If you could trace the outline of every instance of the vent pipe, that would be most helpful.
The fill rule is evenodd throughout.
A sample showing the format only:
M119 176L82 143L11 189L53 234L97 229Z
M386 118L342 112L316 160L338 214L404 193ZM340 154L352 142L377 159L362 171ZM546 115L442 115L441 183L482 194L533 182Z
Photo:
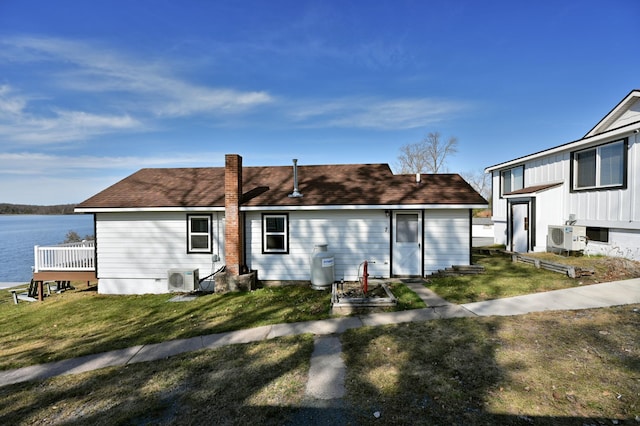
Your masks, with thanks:
M298 159L293 159L293 170L294 186L293 193L289 194L289 197L294 198L298 198L303 196L299 191L298 186L298 182L297 163Z
M415 179L416 177L416 183L419 184L421 183L421 175L420 173L416 173Z

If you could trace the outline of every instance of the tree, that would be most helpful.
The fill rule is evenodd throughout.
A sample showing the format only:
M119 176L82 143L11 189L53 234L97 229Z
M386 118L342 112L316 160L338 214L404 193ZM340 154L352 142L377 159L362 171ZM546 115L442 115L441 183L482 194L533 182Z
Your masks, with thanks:
M490 175L485 173L483 170L464 172L460 174L482 197L489 201L491 200L491 182Z
M457 152L457 138L451 137L445 142L441 137L440 132L430 132L427 136L417 143L403 145L400 149L400 154L398 158L398 166L399 172L403 174L414 173L437 173L446 171L446 159Z
M491 175L485 173L483 170L464 172L460 175L484 198L488 201L489 205L488 211L491 211L492 196L491 191L492 191L491 182ZM474 217L487 212L484 210L474 210Z

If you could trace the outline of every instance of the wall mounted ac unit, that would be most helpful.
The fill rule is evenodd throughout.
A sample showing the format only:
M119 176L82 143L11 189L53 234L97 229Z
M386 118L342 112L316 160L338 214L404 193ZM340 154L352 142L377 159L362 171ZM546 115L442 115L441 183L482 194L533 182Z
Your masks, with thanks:
M547 239L549 247L559 249L571 251L576 251L585 250L587 241L586 234L586 227L582 226L562 225L558 226L554 225L548 225L548 234Z
M168 272L168 289L172 292L191 292L198 288L199 280L199 269L170 269Z

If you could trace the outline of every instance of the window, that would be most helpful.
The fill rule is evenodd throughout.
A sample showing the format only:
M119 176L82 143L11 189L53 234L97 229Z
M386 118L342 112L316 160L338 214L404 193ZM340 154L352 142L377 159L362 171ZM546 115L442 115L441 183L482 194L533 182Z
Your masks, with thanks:
M211 230L211 222L212 218L211 215L188 215L187 220L188 224L187 235L187 241L188 253L212 253L211 243L212 239Z
M524 188L524 166L519 166L511 169L500 171L501 179L501 195L503 195Z
M626 173L626 162L627 140L625 139L572 153L572 163L573 190L580 190L604 188L620 188L626 186L625 171Z
M418 239L419 229L418 227L419 223L418 218L418 214L402 214L398 213L396 216L396 242L401 243L415 243L419 241Z
M288 214L263 214L263 253L288 253Z
M609 241L609 228L593 227L586 227L586 234L589 241L594 241L608 243Z

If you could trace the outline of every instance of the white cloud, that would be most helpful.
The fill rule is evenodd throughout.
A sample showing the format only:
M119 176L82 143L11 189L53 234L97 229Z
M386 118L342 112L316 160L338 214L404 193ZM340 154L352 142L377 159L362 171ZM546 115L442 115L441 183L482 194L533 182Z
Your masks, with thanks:
M130 156L93 156L89 155L75 156L56 155L33 152L7 153L0 152L0 201L19 204L39 204L44 205L68 203L77 203L99 192L141 168L152 167L179 167L224 166L224 153L214 152L192 154L168 153L163 156L146 156L142 157Z
M291 114L292 118L299 123L306 126L324 126L348 128L363 128L383 130L393 130L417 128L425 126L448 119L471 107L467 102L421 98L381 99L367 97L369 98L344 98L336 101L318 102L298 106Z
M11 89L9 85L0 85L0 119L7 116L11 115L13 116L21 114L25 107L27 103L26 97L11 95Z
M241 111L271 102L271 96L264 91L241 91L228 88L212 87L194 84L171 74L170 70L177 68L179 64L158 61L154 62L128 57L121 53L95 44L59 39L23 37L3 41L11 46L16 60L23 51L25 60L33 61L38 54L41 61L52 61L63 66L53 76L59 85L73 91L101 93L107 92L137 96L136 104L156 114L178 116L200 113Z
M183 166L196 167L200 165L212 166L212 159L217 159L221 162L225 155L221 153L175 154L169 153L164 156L148 156L143 157L129 156L92 156L88 155L74 156L54 155L50 154L29 152L11 153L0 153L0 176L17 175L58 175L73 176L85 174L89 171L93 173L102 170L135 170L146 167L178 167Z
M85 112L53 108L45 114L29 110L29 97L16 93L9 85L2 85L0 89L0 136L8 141L4 143L8 145L12 142L23 144L42 144L83 140L95 136L110 133L116 131L138 129L142 126L141 122L126 114L121 115L95 114Z
M274 101L266 91L245 91L199 85L171 75L170 64L131 58L100 45L62 39L30 37L0 39L0 66L22 65L31 72L36 72L37 78L21 83L20 90L7 84L0 86L0 137L10 143L47 144L63 142L85 141L96 136L123 131L143 131L157 128L156 119L188 116L196 114L225 114L242 112Z

